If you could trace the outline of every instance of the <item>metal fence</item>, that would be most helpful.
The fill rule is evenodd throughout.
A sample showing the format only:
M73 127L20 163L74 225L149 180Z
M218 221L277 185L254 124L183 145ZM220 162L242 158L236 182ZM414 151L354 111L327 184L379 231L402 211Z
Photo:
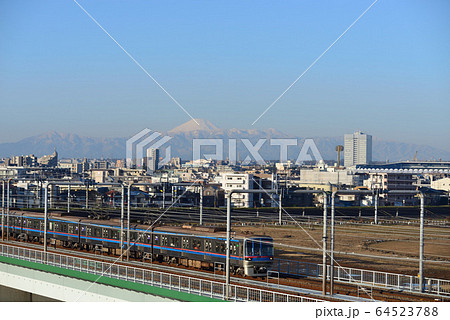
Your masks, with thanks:
M266 290L235 285L230 285L231 289L230 297L226 300L226 287L224 283L161 272L106 262L97 261L79 257L70 256L54 253L46 253L36 250L12 246L4 244L0 244L0 255L7 257L73 270L105 277L139 283L161 288L224 300L250 302L322 302L323 300L300 296L292 295Z
M386 272L334 266L334 281L350 283L366 286L392 289L417 293L421 291L420 288L419 278L415 276L391 273ZM323 268L322 264L295 261L289 260L275 259L272 270L283 274L287 274L292 276L311 277L321 278L323 274ZM450 296L450 281L441 279L425 278L424 285L424 293L435 294L443 296ZM330 270L330 266L328 265L327 275L329 280Z

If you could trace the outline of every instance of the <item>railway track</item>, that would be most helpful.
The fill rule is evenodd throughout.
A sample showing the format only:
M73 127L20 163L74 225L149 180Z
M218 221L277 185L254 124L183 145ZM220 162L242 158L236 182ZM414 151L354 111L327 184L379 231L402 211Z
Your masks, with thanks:
M184 207L172 207L168 210L153 207L139 208L133 207L130 212L132 219L144 219L155 220L164 213L163 221L170 223L191 223L200 221L199 208L195 207L190 208ZM259 211L234 208L231 213L233 221L239 223L278 223L278 209L268 209ZM290 218L284 213L282 213L282 224L304 223L309 224L309 223L320 224L322 218L321 213L317 215L316 208L307 208L308 214L304 215L298 209L286 208ZM336 213L336 223L366 225L370 225L373 221L373 214L369 215L359 216L344 214L338 211ZM90 214L94 215L98 214L109 215L112 217L120 217L120 208L108 207L96 207L91 209L87 209L72 207L71 214ZM202 219L204 223L224 223L226 220L226 211L219 208L204 208ZM380 223L403 222L409 224L418 223L418 217L397 217L390 214L379 212L378 217ZM67 210L65 203L57 204L50 210L63 211ZM425 225L435 226L436 220L426 220ZM432 213L433 219L445 219L445 216L437 216ZM42 208L30 209L27 210L42 210ZM427 215L431 215L428 211Z
M335 291L336 295L331 298L328 294L325 298L321 293L322 289L322 282L320 279L302 278L293 278L281 277L278 279L251 279L239 276L233 276L231 280L233 284L241 285L279 292L300 295L313 298L324 299L330 301L395 301L400 302L421 301L425 302L438 301L450 301L450 298L445 298L427 295L400 292L394 290L374 289L366 288L362 289L350 284L345 284L335 283ZM128 265L153 270L188 276L220 282L224 282L224 273L207 270L201 271L181 266L176 266L161 262L145 262L131 258L129 262L120 260L118 256L108 255L105 251L101 254L65 248L57 245L58 246L48 247L48 251L51 252L83 258L87 258L98 261L114 263L118 265ZM2 243L18 247L27 248L43 251L43 244L29 243L14 241L2 242Z

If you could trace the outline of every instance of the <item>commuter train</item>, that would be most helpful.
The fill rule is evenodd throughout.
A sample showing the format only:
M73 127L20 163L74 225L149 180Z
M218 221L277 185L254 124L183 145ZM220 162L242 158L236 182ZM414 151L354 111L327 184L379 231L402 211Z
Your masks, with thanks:
M133 224L130 227L130 255L139 258L168 262L196 268L224 268L226 260L226 233L215 228L199 227L159 227L151 228L147 225ZM73 216L54 214L48 218L47 240L57 240L66 247L78 248L90 250L95 249L107 250L111 253L120 251L120 223L117 219L105 220L92 220ZM273 238L266 236L246 236L232 233L230 252L230 267L232 272L248 276L266 276L273 262ZM27 241L43 242L44 218L42 214L34 213L11 212L9 222L10 236ZM123 237L123 244L126 249L127 235L126 228L124 228Z

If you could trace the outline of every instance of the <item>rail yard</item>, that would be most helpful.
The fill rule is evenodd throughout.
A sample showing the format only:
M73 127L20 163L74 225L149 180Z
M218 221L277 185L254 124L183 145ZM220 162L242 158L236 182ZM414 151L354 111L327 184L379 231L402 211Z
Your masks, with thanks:
M242 234L249 238L257 236L265 236L273 239L274 255L274 263L271 271L265 276L247 276L241 273L232 275L232 283L254 287L267 288L280 292L333 301L450 301L450 281L440 285L442 292L438 294L431 292L410 292L389 286L382 287L359 281L336 281L334 297L321 295L322 281L320 275L313 272L309 274L286 272L279 268L284 264L306 264L318 270L322 255L322 221L313 208L299 209L282 212L282 225L279 224L279 212L272 210L232 210L232 230L234 234ZM380 215L378 224L374 224L369 212L361 213L352 209L348 215L345 208L336 220L335 231L335 256L336 266L376 272L384 272L417 278L418 262L418 219L414 215L415 208L394 215L389 213L390 208ZM49 252L62 252L67 255L87 255L99 261L115 260L117 264L124 265L128 264L146 268L170 268L176 274L195 273L196 277L218 281L224 281L224 262L211 263L201 269L193 264L181 264L180 260L168 259L149 259L149 255L131 255L130 261L118 261L118 253L98 245L68 248L67 244L49 235ZM434 213L430 207L426 216L424 241L425 245L424 273L426 278L443 280L450 280L450 226L444 210ZM158 226L170 227L183 225L191 228L197 226L200 216L197 208L145 209L133 208L130 213L130 224L141 223L148 226L154 221L158 221ZM119 210L92 209L88 210L73 208L69 215L87 218L99 224L106 221L120 217ZM219 209L205 209L202 218L204 226L219 228L225 223L226 213ZM1 243L16 246L43 250L42 242L21 237L17 237ZM12 210L11 214L33 215L43 211L38 209L16 211ZM56 208L51 210L49 217L64 216L68 213ZM353 277L358 280L357 275L347 275Z

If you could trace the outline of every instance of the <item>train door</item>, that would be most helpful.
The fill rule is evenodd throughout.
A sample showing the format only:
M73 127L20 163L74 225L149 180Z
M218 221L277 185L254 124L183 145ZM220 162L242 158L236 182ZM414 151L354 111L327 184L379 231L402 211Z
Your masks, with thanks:
M208 239L205 239L204 242L204 259L207 260L212 260L211 257L211 253L213 249L213 247L212 240Z
M189 237L182 237L182 245L181 250L182 250L181 254L182 256L186 256L185 252L190 249L190 241Z
M102 230L102 240L103 240L102 242L103 246L107 246L108 239L111 237L111 231L107 228L103 227Z
M161 235L161 253L163 254L167 254L168 238L169 237L165 235Z

